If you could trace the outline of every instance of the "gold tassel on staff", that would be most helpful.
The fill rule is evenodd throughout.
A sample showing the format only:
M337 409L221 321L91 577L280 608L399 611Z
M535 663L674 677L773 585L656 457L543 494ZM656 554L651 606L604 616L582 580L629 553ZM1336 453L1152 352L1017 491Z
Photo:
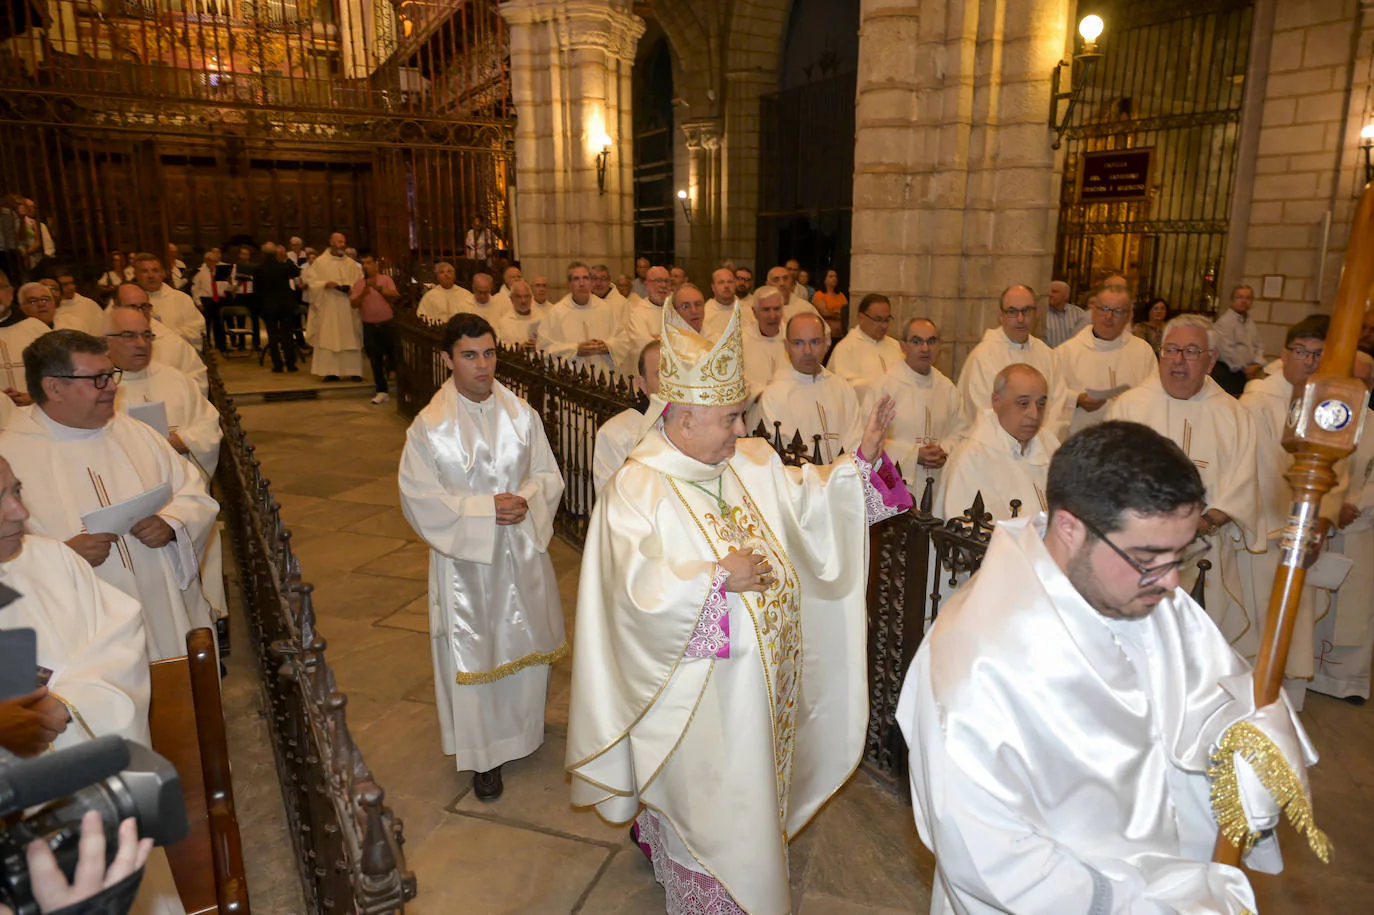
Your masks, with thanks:
M1329 331L1318 370L1303 389L1294 393L1282 446L1296 457L1286 476L1295 498L1279 544L1282 554L1270 597L1254 673L1254 699L1259 708L1278 700L1307 569L1315 562L1322 543L1319 515L1320 501L1338 482L1332 465L1354 451L1367 412L1368 394L1363 384L1353 377L1353 365L1364 314L1374 282L1374 191L1367 185L1357 207ZM1219 834L1212 860L1238 867L1245 842L1243 831L1230 828ZM1327 849L1323 838L1314 828L1307 831L1310 842L1320 855ZM1288 809L1290 819L1306 824L1311 813L1301 809Z

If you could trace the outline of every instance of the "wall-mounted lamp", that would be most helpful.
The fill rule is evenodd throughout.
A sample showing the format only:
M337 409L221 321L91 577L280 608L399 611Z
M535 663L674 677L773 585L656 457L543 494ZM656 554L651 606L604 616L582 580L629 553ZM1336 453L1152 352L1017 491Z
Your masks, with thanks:
M1371 153L1374 148L1374 124L1364 126L1361 132L1362 143L1361 147L1364 157L1365 183L1369 184L1374 181L1374 164L1371 160Z
M687 190L680 188L677 192L677 196L680 202L687 223L690 227L692 224L692 216L689 201L689 195Z
M607 168L613 142L610 136L604 133L599 136L597 143L600 149L596 156L597 179L599 194L604 195L605 189Z
M1104 28L1104 22L1100 16L1090 14L1082 19L1079 25L1079 33L1083 41L1080 51L1074 55L1073 61L1061 60L1055 67L1052 74L1052 88L1049 124L1055 133L1052 149L1060 148L1063 135L1069 125L1074 108L1086 84L1091 68L1101 56L1096 43ZM1069 92L1060 92L1062 68L1071 67ZM1061 118L1059 114L1059 104L1066 99L1068 103Z

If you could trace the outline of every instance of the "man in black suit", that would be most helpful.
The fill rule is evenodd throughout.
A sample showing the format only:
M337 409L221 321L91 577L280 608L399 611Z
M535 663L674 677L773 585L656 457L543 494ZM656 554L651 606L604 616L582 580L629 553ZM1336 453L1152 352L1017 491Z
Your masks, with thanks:
M297 372L297 356L293 333L299 301L291 282L301 275L299 269L289 258L285 246L268 243L263 248L263 261L255 267L254 277L258 308L267 329L268 337L268 349L273 365L272 372Z

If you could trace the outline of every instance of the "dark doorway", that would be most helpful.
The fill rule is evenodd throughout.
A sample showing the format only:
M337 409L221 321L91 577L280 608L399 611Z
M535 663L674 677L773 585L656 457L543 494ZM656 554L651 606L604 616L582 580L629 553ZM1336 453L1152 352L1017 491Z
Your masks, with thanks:
M633 125L635 158L634 175L635 237L636 255L646 256L652 264L668 265L674 262L675 196L673 186L673 79L671 53L667 40L660 32L656 38L640 43L646 50L635 64Z

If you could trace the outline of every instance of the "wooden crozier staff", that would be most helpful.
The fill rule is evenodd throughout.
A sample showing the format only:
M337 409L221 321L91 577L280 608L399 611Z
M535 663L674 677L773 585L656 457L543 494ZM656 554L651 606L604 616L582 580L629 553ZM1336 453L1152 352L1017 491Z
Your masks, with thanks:
M1330 326L1318 370L1292 401L1282 445L1296 457L1285 477L1295 496L1280 544L1282 554L1273 585L1254 671L1254 699L1258 708L1278 700L1307 569L1316 561L1321 543L1319 508L1322 499L1337 483L1332 464L1353 453L1366 415L1368 392L1352 371L1366 304L1374 284L1374 186L1367 186L1357 207ZM1213 854L1216 862L1239 867L1245 830L1227 829L1224 823ZM1291 807L1288 814L1301 831L1306 825L1309 841L1321 855L1326 841L1309 821L1296 822Z

